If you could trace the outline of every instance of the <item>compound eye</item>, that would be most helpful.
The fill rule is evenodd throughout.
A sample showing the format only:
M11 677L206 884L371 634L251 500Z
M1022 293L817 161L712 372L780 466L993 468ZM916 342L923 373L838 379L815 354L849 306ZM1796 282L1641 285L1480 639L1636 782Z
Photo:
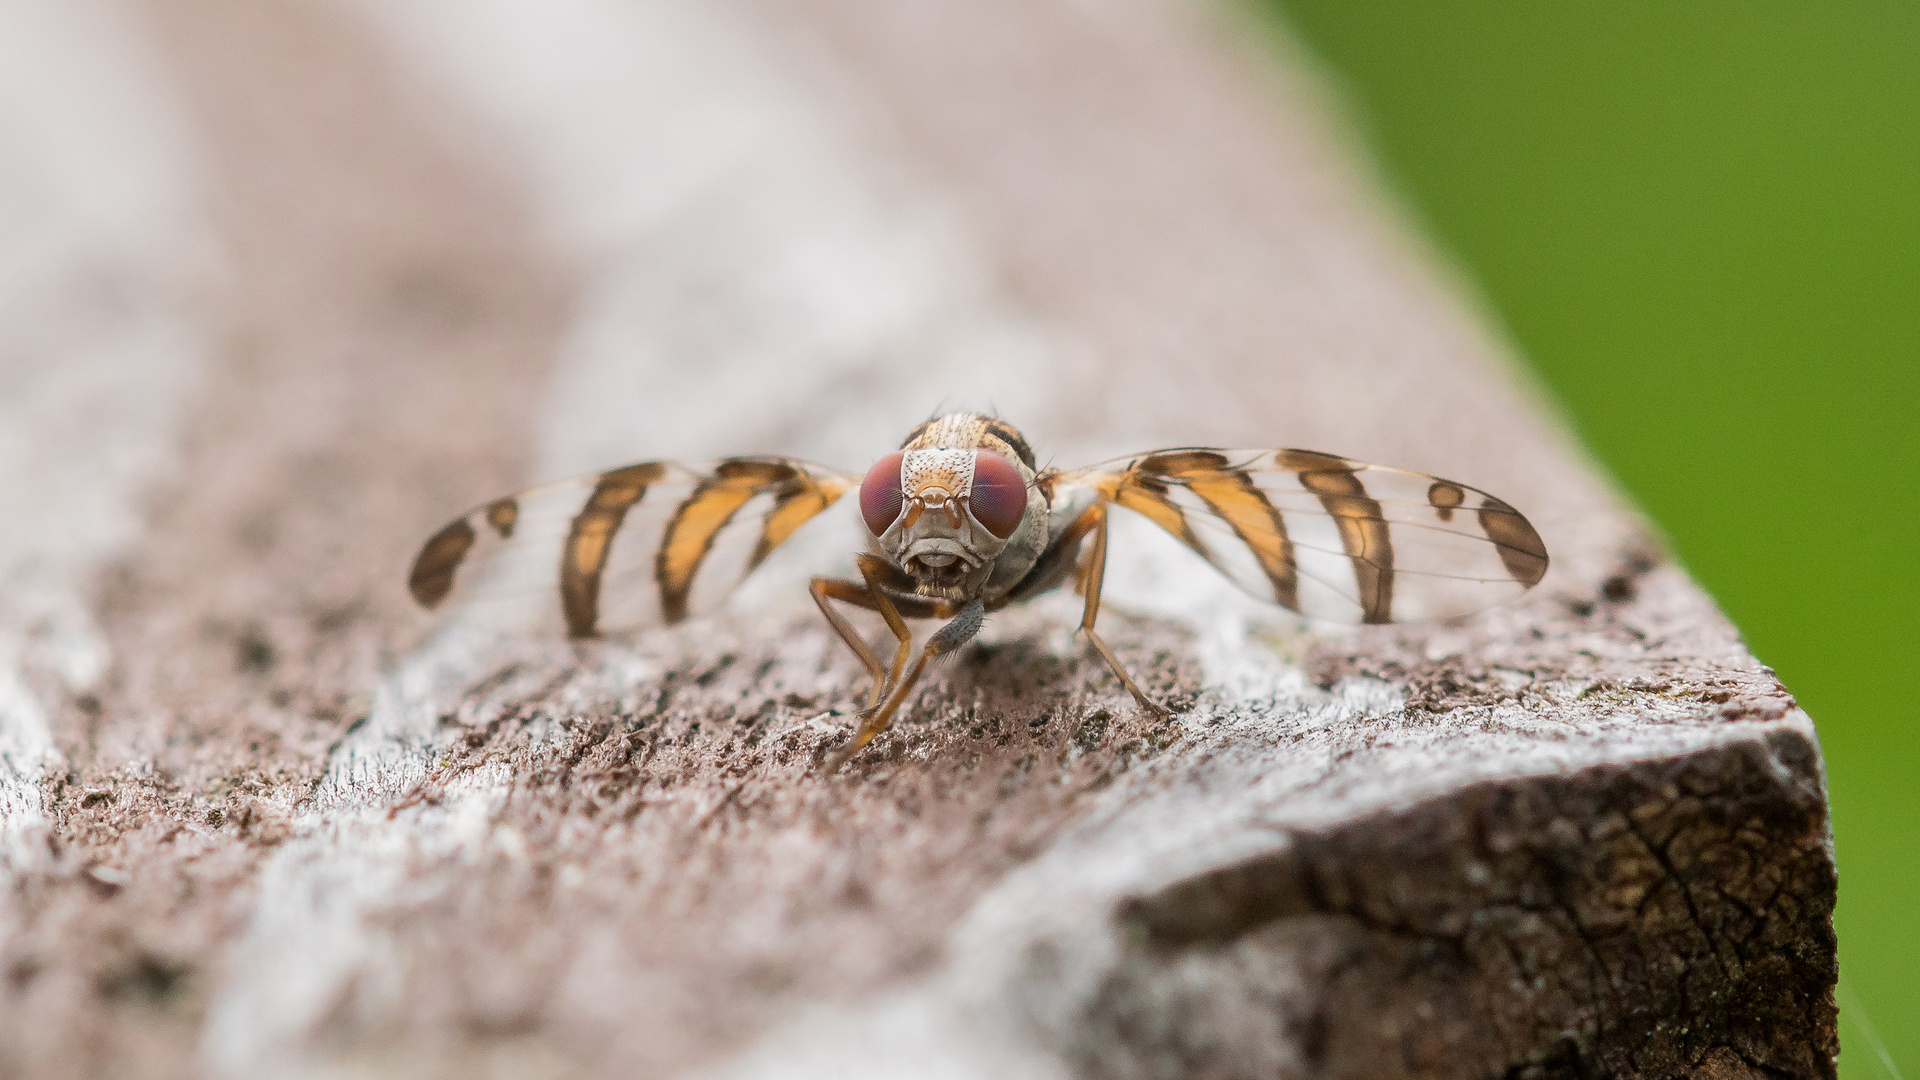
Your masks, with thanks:
M882 535L899 516L903 505L902 476L903 452L896 451L880 459L868 472L862 482L859 496L862 515L870 532L876 537Z
M985 450L976 452L969 505L975 519L996 537L1003 540L1010 537L1024 518L1028 501L1027 483L1019 468L1000 454Z

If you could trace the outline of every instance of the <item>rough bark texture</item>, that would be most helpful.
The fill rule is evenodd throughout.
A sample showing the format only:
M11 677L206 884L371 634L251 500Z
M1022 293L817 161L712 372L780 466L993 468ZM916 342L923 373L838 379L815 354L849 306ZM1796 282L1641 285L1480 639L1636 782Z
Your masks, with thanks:
M1171 3L557 2L153 0L60 35L15 13L11 32L62 41L73 71L120 64L92 44L110 21L153 54L151 98L177 113L196 238L222 254L189 288L172 260L89 238L19 249L29 275L0 278L11 391L62 404L5 414L38 453L110 476L134 530L80 562L9 537L0 569L83 622L1 611L0 1075L1832 1077L1835 877L1813 725L1512 377L1495 345L1324 131L1311 94L1269 70L1216 14ZM816 764L848 731L865 678L805 601L806 559L848 547L830 532L768 570L735 611L673 631L583 644L425 633L401 586L408 549L454 512L523 482L649 456L773 450L861 468L941 400L997 405L1060 465L1163 444L1299 445L1461 478L1525 509L1555 554L1554 571L1526 602L1452 627L1313 629L1245 600L1143 523L1116 526L1106 636L1175 718L1147 718L1075 639L1072 596L1010 612L917 694L904 721L833 778ZM174 412L103 426L137 348L80 356L31 319L99 320L102 275L200 329ZM47 496L48 535L98 527L80 502ZM170 465L125 469L137 437L172 448ZM24 282L82 299L49 307Z

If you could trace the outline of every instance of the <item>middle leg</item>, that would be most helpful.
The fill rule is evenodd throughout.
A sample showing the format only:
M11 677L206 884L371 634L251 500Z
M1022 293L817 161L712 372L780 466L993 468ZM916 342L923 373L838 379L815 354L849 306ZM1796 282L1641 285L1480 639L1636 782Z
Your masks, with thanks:
M1108 532L1107 504L1102 502L1088 508L1075 522L1075 526L1091 518L1092 548L1077 580L1086 599L1081 629L1090 642L1142 708L1159 717L1172 716L1171 710L1148 697L1138 686L1109 647L1095 630L1104 579Z

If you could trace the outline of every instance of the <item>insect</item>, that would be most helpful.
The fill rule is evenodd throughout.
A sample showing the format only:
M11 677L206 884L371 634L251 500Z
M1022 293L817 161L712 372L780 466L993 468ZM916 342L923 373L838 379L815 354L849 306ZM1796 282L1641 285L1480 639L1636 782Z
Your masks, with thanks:
M736 457L698 464L653 460L504 497L451 522L427 541L412 566L409 591L426 608L440 605L463 583L481 593L530 588L574 637L591 637L609 625L670 625L714 605L797 529L855 489L869 549L855 558L858 580L815 576L810 591L823 616L873 678L857 731L825 765L832 771L887 727L931 660L959 649L978 633L988 613L1074 581L1085 600L1080 630L1143 710L1168 712L1141 689L1097 631L1112 508L1143 514L1252 595L1315 619L1368 624L1455 617L1513 598L1539 582L1549 563L1539 534L1519 512L1492 495L1456 482L1303 450L1180 448L1155 451L1070 471L1040 468L1023 434L999 418L959 412L924 422L862 477L783 456ZM879 613L898 641L889 662L875 653L836 604ZM907 619L946 620L916 652Z

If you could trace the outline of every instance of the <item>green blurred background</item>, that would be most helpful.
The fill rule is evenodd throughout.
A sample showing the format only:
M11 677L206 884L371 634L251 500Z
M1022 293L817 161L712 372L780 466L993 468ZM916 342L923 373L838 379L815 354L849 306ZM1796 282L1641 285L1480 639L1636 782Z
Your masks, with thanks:
M1592 448L1667 531L1679 555L1816 719L1827 761L1841 880L1837 925L1843 958L1842 1077L1853 1080L1889 1075L1857 1025L1864 1012L1906 1077L1920 1077L1920 734L1920 234L1920 1L1523 3L1509 0L1261 0L1321 57L1399 193L1475 281Z

